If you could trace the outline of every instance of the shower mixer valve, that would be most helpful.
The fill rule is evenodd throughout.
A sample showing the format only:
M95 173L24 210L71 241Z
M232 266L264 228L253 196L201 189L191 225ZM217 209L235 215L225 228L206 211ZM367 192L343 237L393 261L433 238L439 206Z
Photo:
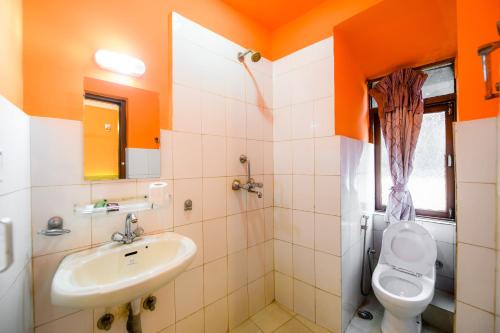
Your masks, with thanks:
M241 164L247 163L247 181L243 185L241 181L237 179L233 180L232 185L232 189L236 191L242 189L248 191L248 192L257 194L258 198L262 198L262 192L256 189L261 188L263 188L263 184L258 182L255 182L253 178L251 176L251 169L250 162L247 157L246 155L241 155L239 159Z

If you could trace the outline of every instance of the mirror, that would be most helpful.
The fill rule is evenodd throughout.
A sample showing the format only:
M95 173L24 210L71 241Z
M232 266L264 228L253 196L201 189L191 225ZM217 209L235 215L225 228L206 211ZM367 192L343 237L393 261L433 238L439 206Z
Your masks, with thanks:
M84 177L86 181L149 178L160 178L160 135L159 94L154 92L91 78L84 78L83 120L84 150Z

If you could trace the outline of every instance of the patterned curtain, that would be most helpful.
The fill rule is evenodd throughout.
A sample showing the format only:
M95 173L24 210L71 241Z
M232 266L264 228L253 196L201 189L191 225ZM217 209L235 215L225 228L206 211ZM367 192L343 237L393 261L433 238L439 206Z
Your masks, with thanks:
M414 154L422 123L424 107L422 92L422 87L427 77L425 73L411 69L401 69L385 77L374 86L369 93L377 102L381 129L388 153L389 163L393 185L390 192L385 216L385 220L391 223L402 221L415 221L415 210L411 195L407 188L408 181L413 169Z

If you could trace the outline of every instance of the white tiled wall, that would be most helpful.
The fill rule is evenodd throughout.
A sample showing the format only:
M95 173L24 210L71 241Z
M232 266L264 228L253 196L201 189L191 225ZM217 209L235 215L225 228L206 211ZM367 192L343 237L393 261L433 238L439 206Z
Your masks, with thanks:
M279 60L273 63L274 139L274 222L274 234L275 292L277 301L294 311L332 331L339 332L341 325L341 285L340 218L340 138L334 136L333 108L333 39L328 38Z
M173 131L161 131L161 179L166 181L173 200L168 208L139 213L139 223L148 234L174 230L189 237L198 245L198 254L191 267L173 282L154 293L158 298L156 312L143 312L143 332L173 331L180 332L223 332L234 327L274 299L273 212L272 78L271 64L264 59L245 68L235 58L242 48L174 13L173 18L173 74L174 90ZM32 117L31 121L32 215L35 332L68 332L68 327L77 327L83 332L98 332L96 322L104 312L116 313L112 332L125 332L125 317L118 315L124 307L83 311L53 306L50 302L50 283L59 262L68 253L108 242L112 232L123 230L124 216L86 218L73 215L73 206L104 198L119 198L146 194L150 179L97 182L83 182L82 125L77 121ZM239 163L240 154L247 154L252 164L254 179L265 184L263 199L232 191L230 185L234 178L245 180L246 168ZM71 233L52 238L38 235L37 231L45 227L47 219L55 215L63 217L66 228L71 229ZM193 211L184 212L184 202L187 198L193 201ZM31 216L28 209L19 211ZM23 281L21 276L15 281ZM29 188L26 192L29 201Z
M8 269L0 273L0 312L1 332L30 332L33 326L32 301L31 240L30 209L30 193L29 118L25 113L0 95L0 214L1 218L7 217L12 220L13 230L13 263Z
M496 296L494 290L498 290L500 283L498 268L499 247L495 240L498 238L496 194L495 190L497 185L497 118L492 118L455 123L455 143L457 170L457 240L458 244L457 253L457 280L456 289L457 309L455 326L456 332L467 332L478 329L483 332L493 332L495 325L498 329L500 315L498 303L500 298ZM480 328L476 326L470 326L472 322L481 324Z
M341 225L342 297L342 332L346 329L351 319L362 302L364 298L360 291L359 285L361 278L361 274L364 236L361 227L362 214L370 217L366 234L366 250L373 243L373 228L371 216L374 210L374 152L372 144L348 138L340 137L340 158L341 170L340 174L341 184ZM365 285L367 290L371 283L370 275L365 273ZM369 272L367 260L365 262L365 272Z

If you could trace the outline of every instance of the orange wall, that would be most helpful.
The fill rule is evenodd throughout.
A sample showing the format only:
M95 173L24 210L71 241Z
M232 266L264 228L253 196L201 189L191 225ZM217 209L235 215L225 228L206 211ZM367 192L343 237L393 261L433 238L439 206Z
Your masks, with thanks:
M103 96L126 100L127 144L127 148L159 149L159 143L154 139L159 139L160 135L160 130L159 121L160 117L159 100L159 93L136 88L112 83L106 81L89 78L84 78L84 91Z
M335 33L334 55L335 109L335 134L358 139L364 141L368 141L368 131L369 121L367 99L367 93L366 78L360 68L359 64L353 57L347 39L341 31Z
M83 119L84 141L84 173L85 179L119 179L119 134L118 129L119 111L86 105ZM111 130L106 131L103 124L111 124Z
M369 121L367 112L366 79L374 78L385 75L401 67L412 67L426 64L453 57L457 50L456 27L456 7L455 0L422 0L409 2L397 0L386 0L337 25L334 29L335 95L335 133L366 141L369 136Z
M273 31L271 43L272 47L271 60L276 60L323 39L330 37L332 33L332 28L339 23L382 1L383 0L326 0L303 15Z
M2 95L22 109L23 105L23 89L22 52L23 54L22 43L23 34L22 27L22 14L23 16L22 0L0 0L0 84L0 95Z
M481 59L477 54L477 48L481 45L494 41L500 40L496 30L496 22L500 20L500 0L457 0L458 38L457 77L458 104L458 120L463 121L496 116L500 105L500 98L488 100L484 100L485 90L482 75ZM500 49L492 53L494 61L492 67L494 82L500 82Z
M228 5L218 0L147 0L128 0L124 2L120 0L94 0L78 1L54 0L48 1L24 0L24 85L25 111L32 115L54 117L78 120L82 120L82 107L83 77L90 77L128 85L147 90L160 92L160 128L171 128L171 120L169 106L170 97L169 82L169 39L168 16L173 10L242 45L260 50L264 56L270 54L270 36L267 30L236 11ZM101 70L93 63L93 53L100 48L105 48L139 57L146 63L147 70L144 76L140 78L127 77Z

